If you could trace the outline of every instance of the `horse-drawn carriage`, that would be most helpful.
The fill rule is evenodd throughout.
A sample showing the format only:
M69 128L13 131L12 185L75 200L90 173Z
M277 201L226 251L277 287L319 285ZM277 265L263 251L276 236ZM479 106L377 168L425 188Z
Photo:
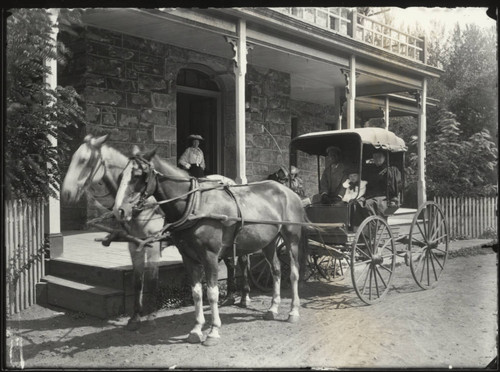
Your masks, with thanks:
M195 305L196 324L188 337L189 342L201 342L203 338L202 329L204 322L201 279L204 271L207 284L207 295L212 313L212 328L207 337L206 344L215 344L221 324L218 311L218 259L231 253L233 257L252 254L250 276L253 282L264 288L269 285L263 278L267 270L272 276L273 295L271 305L264 318L273 319L277 316L280 299L282 252L287 251L292 299L288 321L298 321L300 302L298 294L299 262L301 255L325 278L334 277L345 269L350 272L354 288L360 299L369 304L380 300L388 291L394 272L398 255L404 257L418 285L426 290L436 284L446 262L448 247L447 224L439 207L434 202L425 202L416 210L408 211L396 205L384 210L385 216L371 216L362 221L355 232L351 227L351 204L339 205L310 204L304 208L301 200L292 190L274 181L257 182L246 185L237 185L215 179L197 179L156 156L154 151L144 154L137 152L129 159L105 144L107 136L96 138L88 137L74 155L64 183L62 195L68 200L75 201L93 185L103 180L114 200L112 213L122 223L126 231L118 235L132 243L129 248L133 263L137 289L134 314L129 323L139 322L143 309L141 292L148 275L146 261L151 244L170 237L178 248L190 277ZM335 145L342 149L345 158L359 166L359 177L363 177L364 164L376 149L382 149L391 165L398 167L403 175L405 145L403 141L390 132L375 128L312 133L293 138L290 147L311 155L317 155L319 177L321 158L328 146ZM154 280L154 266L149 274L150 279ZM264 256L257 256L254 252L262 252ZM158 206L164 213L157 213Z
M400 257L410 268L414 279L421 288L426 289L433 287L437 282L446 262L448 247L448 239L447 226L444 215L438 205L433 202L424 202L417 210L399 207L403 202L403 193L399 192L399 203L386 208L382 216L373 215L365 219L355 230L352 224L351 214L353 210L352 203L343 202L329 205L317 203L307 205L305 209L312 226L317 226L319 229L306 229L306 235L309 273L305 274L304 280L315 270L323 279L333 280L350 275L355 290L359 298L368 304L379 301L388 291L394 274L397 258ZM290 153L297 150L317 157L318 185L321 172L321 158L326 152L326 148L333 145L340 148L348 166L355 165L359 171L359 180L363 179L363 172L373 153L382 150L386 156L386 166L396 166L400 171L404 190L404 157L406 149L404 141L389 131L377 128L362 128L353 130L342 130L312 133L299 136L292 140ZM250 259L250 277L254 285L263 290L270 289L270 273L265 270L261 256L256 255ZM287 254L280 254L283 265L288 266ZM278 251L284 253L284 243L278 244Z

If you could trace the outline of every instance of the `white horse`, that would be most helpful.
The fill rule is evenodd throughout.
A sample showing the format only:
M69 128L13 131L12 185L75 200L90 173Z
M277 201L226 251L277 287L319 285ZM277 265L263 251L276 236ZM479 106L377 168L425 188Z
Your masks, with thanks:
M105 144L108 135L97 138L87 134L82 144L74 153L63 183L61 194L62 200L72 203L77 202L82 196L86 192L102 206L111 211L117 189L117 182L122 171L128 162L128 158L117 150ZM129 242L128 246L133 266L135 295L134 302L134 312L128 322L127 327L132 330L137 329L140 325L142 315L148 315L148 321L153 322L156 315L155 296L158 283L158 270L157 265L160 249L160 243L156 242L142 250L138 250L137 244ZM123 225L129 234L139 238L145 238L155 234L163 228L164 216L160 209L149 208L142 211L131 221ZM147 202L156 202L152 196ZM102 190L107 190L106 194L102 195Z

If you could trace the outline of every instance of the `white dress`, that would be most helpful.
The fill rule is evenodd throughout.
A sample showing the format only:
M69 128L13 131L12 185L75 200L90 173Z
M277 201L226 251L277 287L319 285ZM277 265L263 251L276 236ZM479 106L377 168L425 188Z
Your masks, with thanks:
M346 189L345 193L341 201L348 202L357 198L359 198L358 199L365 194L366 190L367 181L361 180L360 182L360 186L355 186L354 190L349 189L349 180L346 180L343 184L342 186ZM359 196L358 193L358 189L359 191Z
M205 164L204 157L203 153L201 149L197 147L188 147L185 151L180 157L178 162L187 169L188 167L187 165L195 164L203 169L205 169Z

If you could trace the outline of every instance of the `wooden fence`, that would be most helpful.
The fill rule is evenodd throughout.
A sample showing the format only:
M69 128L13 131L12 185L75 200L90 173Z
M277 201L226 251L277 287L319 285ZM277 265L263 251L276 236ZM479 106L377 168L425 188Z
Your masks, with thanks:
M484 197L480 198L464 197L453 198L451 197L435 197L435 201L442 209L448 223L450 238L457 238L461 237L474 238L478 238L485 237L488 232L488 238L493 234L497 234L497 197Z
M5 236L6 266L7 282L7 314L14 314L29 307L36 302L36 285L45 273L44 260L44 251L39 249L44 245L44 201L38 200L4 200L5 214L4 226Z

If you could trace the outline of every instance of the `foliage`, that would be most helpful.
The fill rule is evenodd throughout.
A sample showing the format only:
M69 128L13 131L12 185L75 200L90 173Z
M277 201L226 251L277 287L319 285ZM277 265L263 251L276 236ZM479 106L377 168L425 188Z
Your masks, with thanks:
M477 196L494 195L497 191L497 132L497 83L498 77L496 55L496 42L494 30L485 30L469 24L462 28L457 25L448 36L442 23L434 22L430 28L424 29L417 24L407 28L409 33L426 35L428 63L443 69L440 79L428 79L428 96L440 99L439 109L435 110L428 107L427 114L426 159L426 174L428 196L438 195L449 196ZM416 193L417 147L416 149L417 121L413 118L392 118L390 128L408 144L407 165L406 192Z
M54 190L58 190L61 177L58 166L67 150L68 137L63 134L61 129L68 126L73 126L84 123L84 115L79 103L80 98L74 89L58 87L53 91L43 80L50 71L50 67L43 62L50 58L56 58L59 64L65 63L68 53L63 44L58 44L58 54L52 50L51 25L48 11L44 9L14 9L7 21L7 74L6 97L7 117L5 149L6 192L7 198L23 198L56 196ZM59 19L62 28L74 21L75 14L63 10ZM50 136L57 141L57 147L52 144Z
M444 102L448 110L456 114L457 120L461 123L464 137L468 137L487 128L495 136L497 132L497 86L498 76L496 55L493 51L497 49L494 30L484 31L473 25L467 25L463 30L457 25L448 44L448 53L443 55L443 67L445 71L440 80L444 87L441 91Z
M485 196L495 194L497 189L494 184L496 164L498 153L497 148L488 131L484 129L466 139L463 139L460 123L456 119L456 115L442 108L438 114L438 118L436 123L437 131L435 138L428 139L426 145L426 166L427 184L429 195L456 196L464 195L473 196ZM410 174L416 172L418 156L415 152L410 152L409 161ZM410 146L415 146L415 137Z

